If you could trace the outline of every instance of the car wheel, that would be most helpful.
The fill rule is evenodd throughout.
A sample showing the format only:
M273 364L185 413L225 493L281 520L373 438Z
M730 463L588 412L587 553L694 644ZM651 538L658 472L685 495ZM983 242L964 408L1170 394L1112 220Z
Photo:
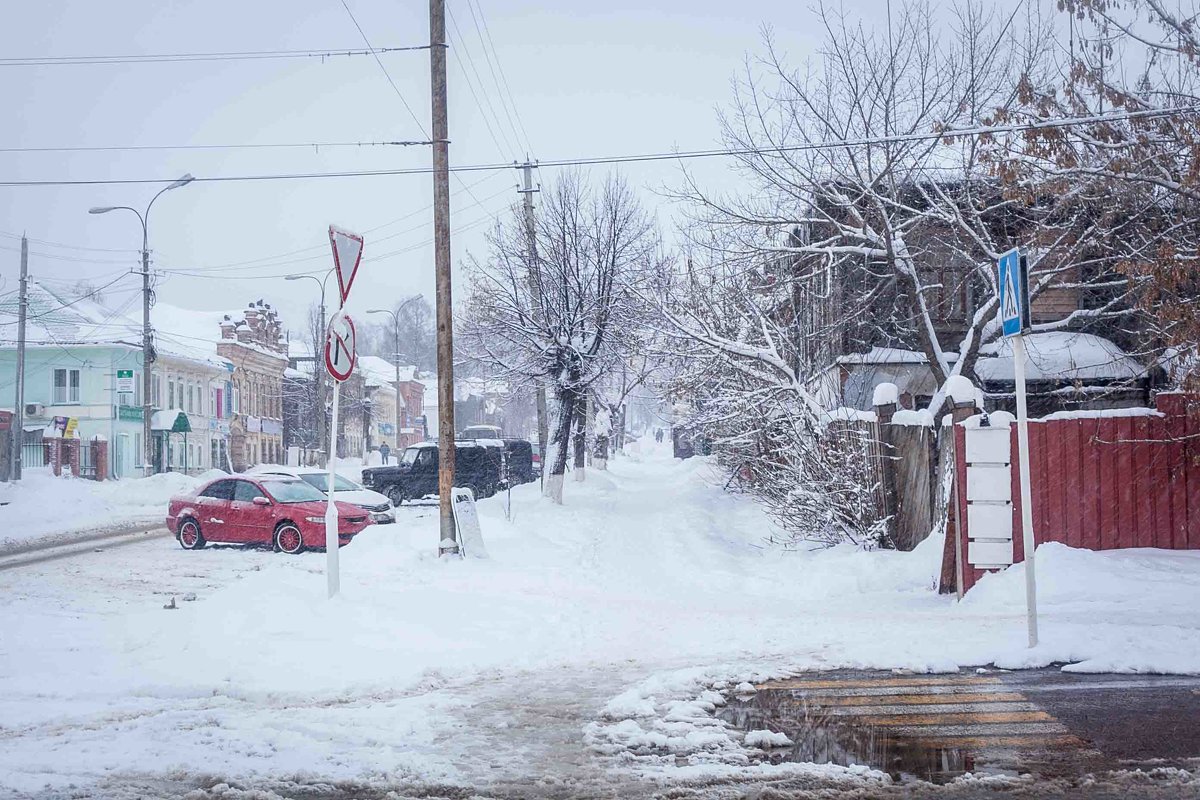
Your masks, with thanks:
M304 550L304 543L302 533L296 525L289 522L284 522L276 529L274 538L275 548L280 551L289 554L296 554Z
M178 540L183 548L187 550L196 550L201 549L206 545L206 541L202 534L199 524L193 518L188 518L180 523L178 534Z
M393 505L397 507L401 506L404 500L406 499L403 490L397 486L393 486L387 491L387 496Z

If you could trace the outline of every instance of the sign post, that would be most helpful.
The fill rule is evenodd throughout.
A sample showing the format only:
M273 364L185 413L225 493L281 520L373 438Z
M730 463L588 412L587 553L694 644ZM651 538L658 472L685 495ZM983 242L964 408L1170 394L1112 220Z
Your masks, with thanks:
M334 381L331 419L326 512L325 519L328 597L333 598L340 589L338 521L334 490L337 460L337 436L339 417L340 385L351 376L356 363L356 333L353 321L343 310L361 260L363 245L363 237L330 225L329 234L339 285L340 302L339 310L330 321L326 333L324 352L324 366Z
M1024 555L1029 646L1036 647L1038 643L1038 630L1035 567L1035 540L1033 528L1025 369L1026 353L1022 335L1029 329L1029 296L1027 266L1018 249L1014 248L1001 256L998 262L998 281L1000 316L1004 335L1012 343L1017 411L1018 452L1021 501L1021 521Z

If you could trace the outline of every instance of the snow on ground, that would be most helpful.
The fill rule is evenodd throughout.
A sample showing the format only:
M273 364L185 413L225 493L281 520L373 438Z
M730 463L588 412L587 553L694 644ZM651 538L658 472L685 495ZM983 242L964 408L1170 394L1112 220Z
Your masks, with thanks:
M72 533L144 523L162 523L169 497L195 487L199 479L176 473L166 473L139 479L98 482L66 476L56 477L48 470L26 470L21 481L14 483L0 483L0 552L42 540L70 539Z
M715 722L711 710L740 683L802 670L844 667L945 671L968 665L1031 666L1070 661L1072 668L1200 673L1200 553L1151 552L1083 553L1053 544L1038 549L1042 644L1026 649L1021 568L984 578L961 605L935 591L942 542L930 539L913 553L833 551L788 554L762 547L771 523L747 498L723 493L705 459L677 462L651 442L580 483L569 482L565 507L541 499L534 484L512 491L513 521L505 521L503 494L480 503L480 515L490 560L438 560L436 509L406 506L399 524L369 529L341 554L343 593L326 601L323 554L294 557L224 548L184 553L168 538L104 554L0 574L0 786L18 792L133 774L216 775L233 778L474 781L552 768L572 747L606 763L685 779L749 769L749 746L771 746ZM583 704L581 720L560 733L564 744L539 763L532 737L555 719L508 727L523 706L543 702ZM187 591L198 599L164 612L165 599ZM870 783L887 777L860 769L837 774Z

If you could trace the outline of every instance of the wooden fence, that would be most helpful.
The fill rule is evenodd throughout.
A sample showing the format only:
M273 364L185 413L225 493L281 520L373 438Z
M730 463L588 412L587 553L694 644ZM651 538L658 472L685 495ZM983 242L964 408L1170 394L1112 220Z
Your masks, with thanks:
M1156 398L1156 413L1110 411L1096 416L1030 421L1029 430L1033 520L1035 543L1054 541L1074 547L1102 550L1137 547L1176 549L1200 549L1200 397L1163 393ZM972 586L986 572L966 562L968 525L966 492L965 427L955 424L955 500L952 530L957 529L957 546L951 549L961 565L962 593ZM1016 425L1010 429L1014 564L1024 559L1021 531L1021 512Z

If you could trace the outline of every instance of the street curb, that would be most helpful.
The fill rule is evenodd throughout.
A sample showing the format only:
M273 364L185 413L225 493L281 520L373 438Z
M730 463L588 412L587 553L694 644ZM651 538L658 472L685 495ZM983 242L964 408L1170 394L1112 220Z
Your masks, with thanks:
M69 533L54 534L29 541L6 546L0 543L0 558L29 554L33 553L140 533L146 533L161 528L165 530L165 526L159 521L150 518L139 522L125 523L121 525L81 532L77 534Z

